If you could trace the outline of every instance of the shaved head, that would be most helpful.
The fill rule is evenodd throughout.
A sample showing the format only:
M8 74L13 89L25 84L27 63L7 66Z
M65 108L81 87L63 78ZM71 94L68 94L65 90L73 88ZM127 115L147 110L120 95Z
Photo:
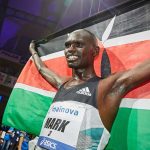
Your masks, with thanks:
M93 46L97 46L97 39L95 35L91 32L85 29L80 29L76 30L70 33L70 34L75 33L80 33L81 34L82 32L83 36L85 35L93 44Z

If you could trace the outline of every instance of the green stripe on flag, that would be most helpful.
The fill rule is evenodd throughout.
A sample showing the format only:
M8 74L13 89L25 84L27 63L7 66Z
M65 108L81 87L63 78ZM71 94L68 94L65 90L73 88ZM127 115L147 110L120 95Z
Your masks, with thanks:
M47 112L51 103L52 103L53 98L44 96L39 94L28 91L21 89L15 88L13 90L4 113L3 120L3 124L9 125L18 129L22 130L38 135L42 126L42 123ZM31 126L32 124L32 128Z
M116 119L112 129L111 136L111 138L107 147L106 150L149 150L150 148L150 142L147 141L150 141L150 122L149 118L150 114L150 110L139 109L121 108L120 109Z

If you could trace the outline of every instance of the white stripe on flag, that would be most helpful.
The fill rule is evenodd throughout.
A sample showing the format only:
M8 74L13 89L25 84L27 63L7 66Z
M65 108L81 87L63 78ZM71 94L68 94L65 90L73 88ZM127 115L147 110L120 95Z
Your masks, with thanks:
M140 98L142 99L127 98L123 98L121 103L120 106L122 108L128 108L141 109L150 110L150 99L144 99Z
M150 110L150 99L144 99L140 98L142 99L127 98L123 98L121 103L120 106L122 108L130 108L139 109L143 109ZM29 91L45 96L50 97L54 97L56 93L57 92L53 92L45 90L44 90L34 87L20 83L16 83L14 87L15 88L19 88L24 90Z
M56 92L53 92L41 89L34 87L24 84L20 83L16 83L14 87L15 88L19 88L24 90L33 92L44 96L51 97L53 98L55 96Z
M146 31L137 33L124 36L111 39L109 39L105 42L104 47L107 47L105 48L110 47L120 45L131 43L143 41L148 40L150 40L150 30ZM64 51L61 51L54 53L44 56L41 57L43 61L46 61L47 60L56 58L64 56Z
M150 40L150 30L146 31L137 33L124 36L111 39L109 39L104 43L104 47L107 47L105 48L109 47L121 45L126 44L137 42L141 41Z
M56 58L64 56L64 51L61 51L54 53L46 55L47 56L43 56L41 57L43 61L46 61L47 60Z

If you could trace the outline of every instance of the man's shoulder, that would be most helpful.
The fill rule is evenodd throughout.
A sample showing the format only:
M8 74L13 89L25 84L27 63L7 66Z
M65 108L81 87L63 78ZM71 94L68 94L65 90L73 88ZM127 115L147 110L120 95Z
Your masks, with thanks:
M122 76L125 72L126 71L121 71L123 72L115 72L107 76L103 77L104 76L100 77L101 79L101 81L108 82L106 81L117 79Z
M102 77L100 78L98 88L99 86L100 92L103 88L103 91L105 89L109 90L108 89L112 88L112 87L118 80L122 75L124 73L120 72L115 72L117 73L110 74L110 75L106 77Z

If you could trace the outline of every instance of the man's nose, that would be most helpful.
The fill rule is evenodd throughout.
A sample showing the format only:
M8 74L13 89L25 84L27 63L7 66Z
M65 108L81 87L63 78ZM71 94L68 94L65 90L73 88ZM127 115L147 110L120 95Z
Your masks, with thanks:
M71 44L67 49L68 52L76 51L76 49L75 44Z

